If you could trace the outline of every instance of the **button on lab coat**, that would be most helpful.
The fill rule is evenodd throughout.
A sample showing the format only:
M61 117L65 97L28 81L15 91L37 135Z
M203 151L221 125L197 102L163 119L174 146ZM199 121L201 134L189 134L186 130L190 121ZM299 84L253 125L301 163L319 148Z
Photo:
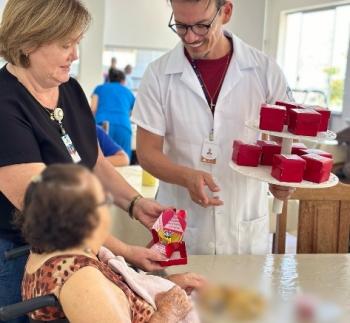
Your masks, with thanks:
M224 206L203 208L193 202L186 188L161 181L157 198L160 203L187 210L188 218L185 240L190 254L239 254L243 253L262 254L268 252L269 219L268 215L267 184L238 174L229 168L232 152L232 143L235 138L251 144L258 138L257 132L247 129L244 125L247 120L258 119L261 104L287 99L288 87L282 72L275 62L259 51L249 46L232 34L225 32L233 40L234 52L217 101L214 118L209 108L199 81L184 53L183 45L179 43L174 49L151 64L144 75L137 97L132 119L139 126L157 135L164 137L164 154L174 163L211 173L221 190L218 195L224 202ZM210 130L214 128L214 138L218 146L217 164L213 165L201 163L201 152L204 140L209 137Z

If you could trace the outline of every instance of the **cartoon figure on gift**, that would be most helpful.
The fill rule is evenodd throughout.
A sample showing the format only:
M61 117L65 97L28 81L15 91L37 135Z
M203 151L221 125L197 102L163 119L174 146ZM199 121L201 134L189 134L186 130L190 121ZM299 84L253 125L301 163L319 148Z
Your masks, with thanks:
M212 150L210 147L207 153L208 156L211 156L212 154Z
M160 243L166 245L173 242L180 242L182 239L182 234L177 232L166 230L159 230L158 233Z

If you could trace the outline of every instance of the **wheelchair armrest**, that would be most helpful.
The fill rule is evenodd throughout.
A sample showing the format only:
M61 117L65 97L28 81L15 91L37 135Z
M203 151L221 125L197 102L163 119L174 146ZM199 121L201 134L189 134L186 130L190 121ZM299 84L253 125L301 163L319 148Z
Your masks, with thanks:
M29 245L26 245L19 247L9 250L4 253L5 259L8 260L16 258L24 255L29 254L30 250L30 246Z
M51 306L55 307L60 305L57 299L52 293L48 295L42 296L14 304L6 306L0 307L0 321L5 321L17 318L28 313L44 307Z

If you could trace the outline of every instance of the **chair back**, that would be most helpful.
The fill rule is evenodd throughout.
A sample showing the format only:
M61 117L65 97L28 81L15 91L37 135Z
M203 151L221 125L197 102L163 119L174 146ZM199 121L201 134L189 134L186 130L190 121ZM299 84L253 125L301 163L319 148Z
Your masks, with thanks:
M48 307L60 307L59 303L57 299L52 293L48 295L42 296L20 302L18 303L0 307L0 321L6 321L14 319L22 316L41 308ZM50 323L69 323L68 319L58 319L56 320L50 321ZM43 321L36 320L30 319L30 323L42 323Z

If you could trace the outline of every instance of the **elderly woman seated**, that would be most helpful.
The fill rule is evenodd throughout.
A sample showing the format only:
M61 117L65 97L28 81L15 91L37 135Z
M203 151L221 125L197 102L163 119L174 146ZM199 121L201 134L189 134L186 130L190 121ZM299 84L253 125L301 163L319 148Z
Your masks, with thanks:
M157 294L154 301L157 306L153 306L132 290L123 276L115 272L105 263L99 260L98 253L110 232L111 218L108 207L111 202L98 180L89 170L77 165L55 165L47 167L40 176L34 179L28 188L25 196L23 212L17 216L17 221L21 228L23 236L32 247L32 251L28 260L22 286L23 299L49 294L55 294L61 304L61 308L44 308L30 314L33 319L46 321L66 317L71 322L181 322L188 314L193 306L185 291L200 287L204 279L196 274L183 274L167 277L178 285L165 292Z

